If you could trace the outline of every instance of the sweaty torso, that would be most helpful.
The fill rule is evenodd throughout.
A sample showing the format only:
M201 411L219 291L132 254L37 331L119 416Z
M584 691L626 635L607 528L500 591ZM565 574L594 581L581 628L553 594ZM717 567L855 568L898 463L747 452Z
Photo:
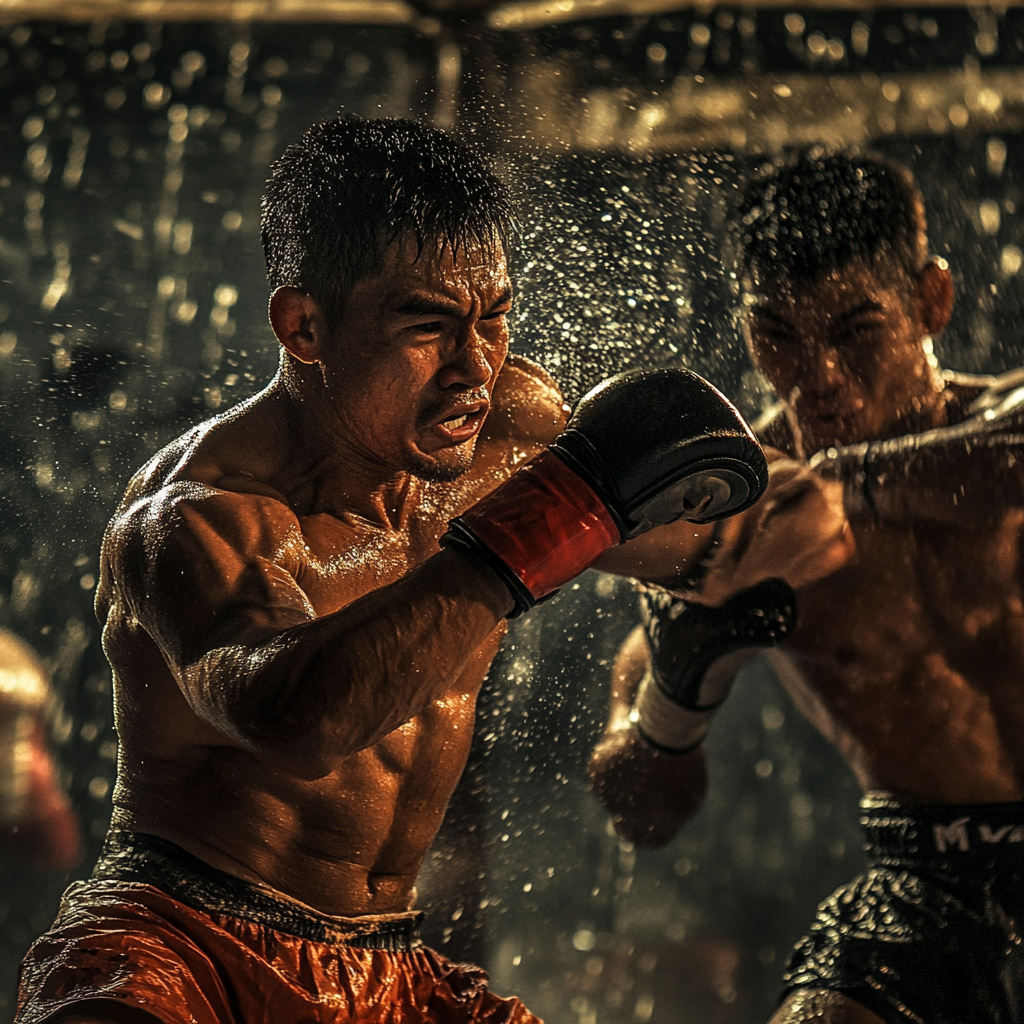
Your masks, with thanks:
M270 767L195 713L155 643L123 600L112 539L132 543L112 527L105 543L98 609L104 624L104 645L114 670L115 712L120 743L114 824L169 838L220 869L268 885L322 911L349 916L403 910L413 901L415 877L469 754L476 696L505 631L502 624L474 651L443 697L374 744L345 758L331 774L310 781ZM455 483L425 483L413 478L385 527L339 510L311 513L273 488L274 467L261 451L266 430L259 402L236 416L198 428L158 455L134 480L123 509L165 488L169 481L193 481L251 503L251 529L269 537L275 568L293 577L317 617L327 615L394 581L438 551L438 540L449 520L504 479L539 446L538 434L556 432L561 402L549 384L515 362L502 375L472 471ZM537 423L520 432L522 415L511 415L508 409L537 400ZM382 643L378 657L389 658L389 642Z
M914 803L966 803L1016 800L1024 797L1024 694L1020 678L1024 659L1024 608L1021 584L1021 544L1024 510L1006 507L979 524L879 523L866 516L851 519L857 554L847 566L799 593L800 626L789 642L770 656L774 667L800 708L843 752L865 790L885 790Z

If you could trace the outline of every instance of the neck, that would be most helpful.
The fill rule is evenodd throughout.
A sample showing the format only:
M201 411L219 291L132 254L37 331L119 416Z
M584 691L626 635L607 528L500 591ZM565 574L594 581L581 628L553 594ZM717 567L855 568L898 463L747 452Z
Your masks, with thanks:
M409 471L386 464L354 439L341 422L330 400L318 366L303 366L299 369L282 367L266 392L266 399L274 405L285 426L288 456L280 468L278 486L300 514L329 513L339 517L356 516L383 527L394 527L400 522L407 495L418 483Z

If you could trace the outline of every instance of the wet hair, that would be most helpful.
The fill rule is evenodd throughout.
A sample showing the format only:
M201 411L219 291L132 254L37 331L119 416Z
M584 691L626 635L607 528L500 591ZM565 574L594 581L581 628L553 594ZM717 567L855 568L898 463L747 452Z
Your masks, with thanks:
M912 280L927 262L926 224L922 197L909 170L875 153L825 153L813 150L801 153L784 166L775 167L749 184L733 219L743 279L747 287L752 279L812 281L859 258L869 263L903 271Z
M441 130L408 119L367 120L339 117L314 125L274 163L261 206L261 232L270 286L294 285L307 292L321 305L330 324L338 324L353 285L382 271L386 249L399 238L414 238L418 254L429 244L447 245L454 254L473 243L498 253L506 253L515 224L510 194L504 185L471 148Z

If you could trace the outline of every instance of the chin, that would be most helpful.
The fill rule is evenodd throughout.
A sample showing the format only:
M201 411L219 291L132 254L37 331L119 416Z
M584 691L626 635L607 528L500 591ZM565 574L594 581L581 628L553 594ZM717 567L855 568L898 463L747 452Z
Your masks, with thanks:
M473 452L471 448L467 452L453 451L444 452L442 458L421 456L416 460L411 468L411 474L427 482L453 482L465 475L472 468L473 460Z

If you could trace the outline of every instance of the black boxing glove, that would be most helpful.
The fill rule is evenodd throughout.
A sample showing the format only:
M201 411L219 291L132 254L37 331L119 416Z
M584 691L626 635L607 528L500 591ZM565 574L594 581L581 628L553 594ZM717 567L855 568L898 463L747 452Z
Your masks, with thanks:
M649 666L639 686L629 718L650 745L666 753L685 753L698 747L704 740L715 712L728 696L738 669L763 649L773 647L792 633L798 623L794 590L781 579L771 579L739 592L718 608L692 603L657 589L643 592L642 611L650 655Z
M702 523L734 514L752 505L765 489L768 477L765 456L745 421L727 399L699 375L679 368L625 372L602 383L581 399L562 434L545 450L498 488L452 522L439 543L468 551L488 562L514 596L513 618L549 596L593 563L605 550L652 528L682 518Z

